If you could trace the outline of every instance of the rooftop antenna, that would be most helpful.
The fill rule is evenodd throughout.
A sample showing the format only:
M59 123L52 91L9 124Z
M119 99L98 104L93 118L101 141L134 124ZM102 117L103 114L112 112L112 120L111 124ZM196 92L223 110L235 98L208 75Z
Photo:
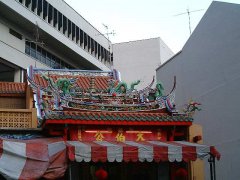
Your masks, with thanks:
M35 43L35 44L43 46L45 43L44 42L40 40L39 26L37 22L37 20L35 26L35 27L33 35L35 39L34 41L28 40L26 38L26 41Z
M101 33L98 35L102 35L105 36L108 40L108 52L110 53L108 53L110 65L112 65L111 62L111 48L110 39L110 35L114 36L116 33L113 29L111 32L109 26L103 23L101 24L103 25L105 29L105 33Z
M104 27L106 31L107 32L101 35L106 35L107 38L110 42L110 38L109 35L115 36L114 35L116 34L114 30L110 31L109 32L109 27L106 25L102 23L102 24Z
M205 9L201 9L190 11L188 7L186 10L186 12L174 15L174 16L178 16L186 14L188 15L189 30L191 36L192 31L191 30L191 17L190 19L191 13L201 11Z

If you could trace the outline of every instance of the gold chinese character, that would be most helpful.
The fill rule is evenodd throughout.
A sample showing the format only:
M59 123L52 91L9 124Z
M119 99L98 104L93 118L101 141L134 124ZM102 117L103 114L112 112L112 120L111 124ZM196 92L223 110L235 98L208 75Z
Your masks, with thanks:
M103 141L104 137L102 133L103 132L99 132L99 131L95 134L96 140L97 141Z
M145 139L143 137L144 134L143 133L139 133L138 132L136 141L145 141Z
M124 137L123 133L118 133L116 136L117 143L118 142L125 142L125 135Z
M161 138L161 132L159 130L157 133L157 139L160 140L161 140L162 136Z
M77 135L79 141L82 141L81 129L78 129L78 135L77 133L78 137Z

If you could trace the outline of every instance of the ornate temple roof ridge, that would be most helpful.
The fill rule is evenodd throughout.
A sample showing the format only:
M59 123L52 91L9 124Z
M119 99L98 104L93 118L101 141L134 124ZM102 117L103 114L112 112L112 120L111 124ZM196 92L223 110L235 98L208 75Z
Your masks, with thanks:
M128 119L137 119L137 121L145 120L144 118L150 121L154 121L158 117L173 117L164 119L168 121L179 118L170 116L178 111L175 110L175 99L176 79L174 79L174 85L169 94L165 95L163 86L160 82L156 83L156 87L152 87L155 80L154 76L151 83L145 88L141 90L136 90L135 86L142 82L139 80L132 82L130 85L120 80L119 76L116 70L106 72L100 71L70 70L59 70L39 69L31 67L28 70L28 81L36 95L34 95L39 119L43 119L55 117L61 118L62 117L70 117L74 119L80 115L86 114L95 115L99 113L107 118L116 116L125 117Z

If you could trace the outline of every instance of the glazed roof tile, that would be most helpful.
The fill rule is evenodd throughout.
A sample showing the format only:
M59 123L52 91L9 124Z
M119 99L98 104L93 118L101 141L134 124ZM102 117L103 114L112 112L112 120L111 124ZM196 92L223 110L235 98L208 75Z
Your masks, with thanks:
M89 112L69 111L64 111L62 115L54 115L54 114L46 116L47 121L48 120L55 119L53 120L59 119L63 120L67 119L80 120L88 120L99 121L103 120L108 121L129 121L150 122L192 122L193 118L186 115L168 115L165 113L153 113L129 112L125 113L121 112Z
M26 90L26 83L9 82L0 82L0 94L25 94Z
M91 78L90 76L79 76L81 75L76 76L66 75L56 75L52 74L48 76L53 79L54 83L55 82L60 78L77 78L76 84L82 89L86 91L87 90L90 88L90 84ZM111 76L94 76L95 82L95 89L102 90L106 90L108 87L108 81L113 78L109 77ZM43 87L47 87L48 85L47 81L44 79L43 78L41 74L34 74L34 79L35 83Z

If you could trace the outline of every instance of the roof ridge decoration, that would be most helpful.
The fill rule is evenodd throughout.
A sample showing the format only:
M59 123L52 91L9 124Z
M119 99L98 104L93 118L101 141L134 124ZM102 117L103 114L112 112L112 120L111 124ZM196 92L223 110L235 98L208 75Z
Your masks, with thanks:
M199 103L191 99L190 99L188 104L185 104L185 106L183 110L183 112L189 116L189 117L193 117L193 115L194 115L196 111L201 111L202 109L200 107L201 103Z
M141 90L136 90L135 86L139 84L141 80L134 81L128 86L125 82L117 80L113 76L114 72L93 71L71 70L50 70L38 69L30 67L28 70L28 82L32 88L34 93L34 99L36 102L36 106L38 110L38 115L39 119L43 119L52 115L62 116L64 111L95 112L120 112L124 113L129 112L153 113L166 112L164 113L170 112L171 113L175 111L175 99L176 79L174 79L174 85L172 90L168 95L164 95L164 89L162 83L157 83L155 88L151 88L155 80L153 76L153 80L148 86ZM84 84L80 82L84 79Z

